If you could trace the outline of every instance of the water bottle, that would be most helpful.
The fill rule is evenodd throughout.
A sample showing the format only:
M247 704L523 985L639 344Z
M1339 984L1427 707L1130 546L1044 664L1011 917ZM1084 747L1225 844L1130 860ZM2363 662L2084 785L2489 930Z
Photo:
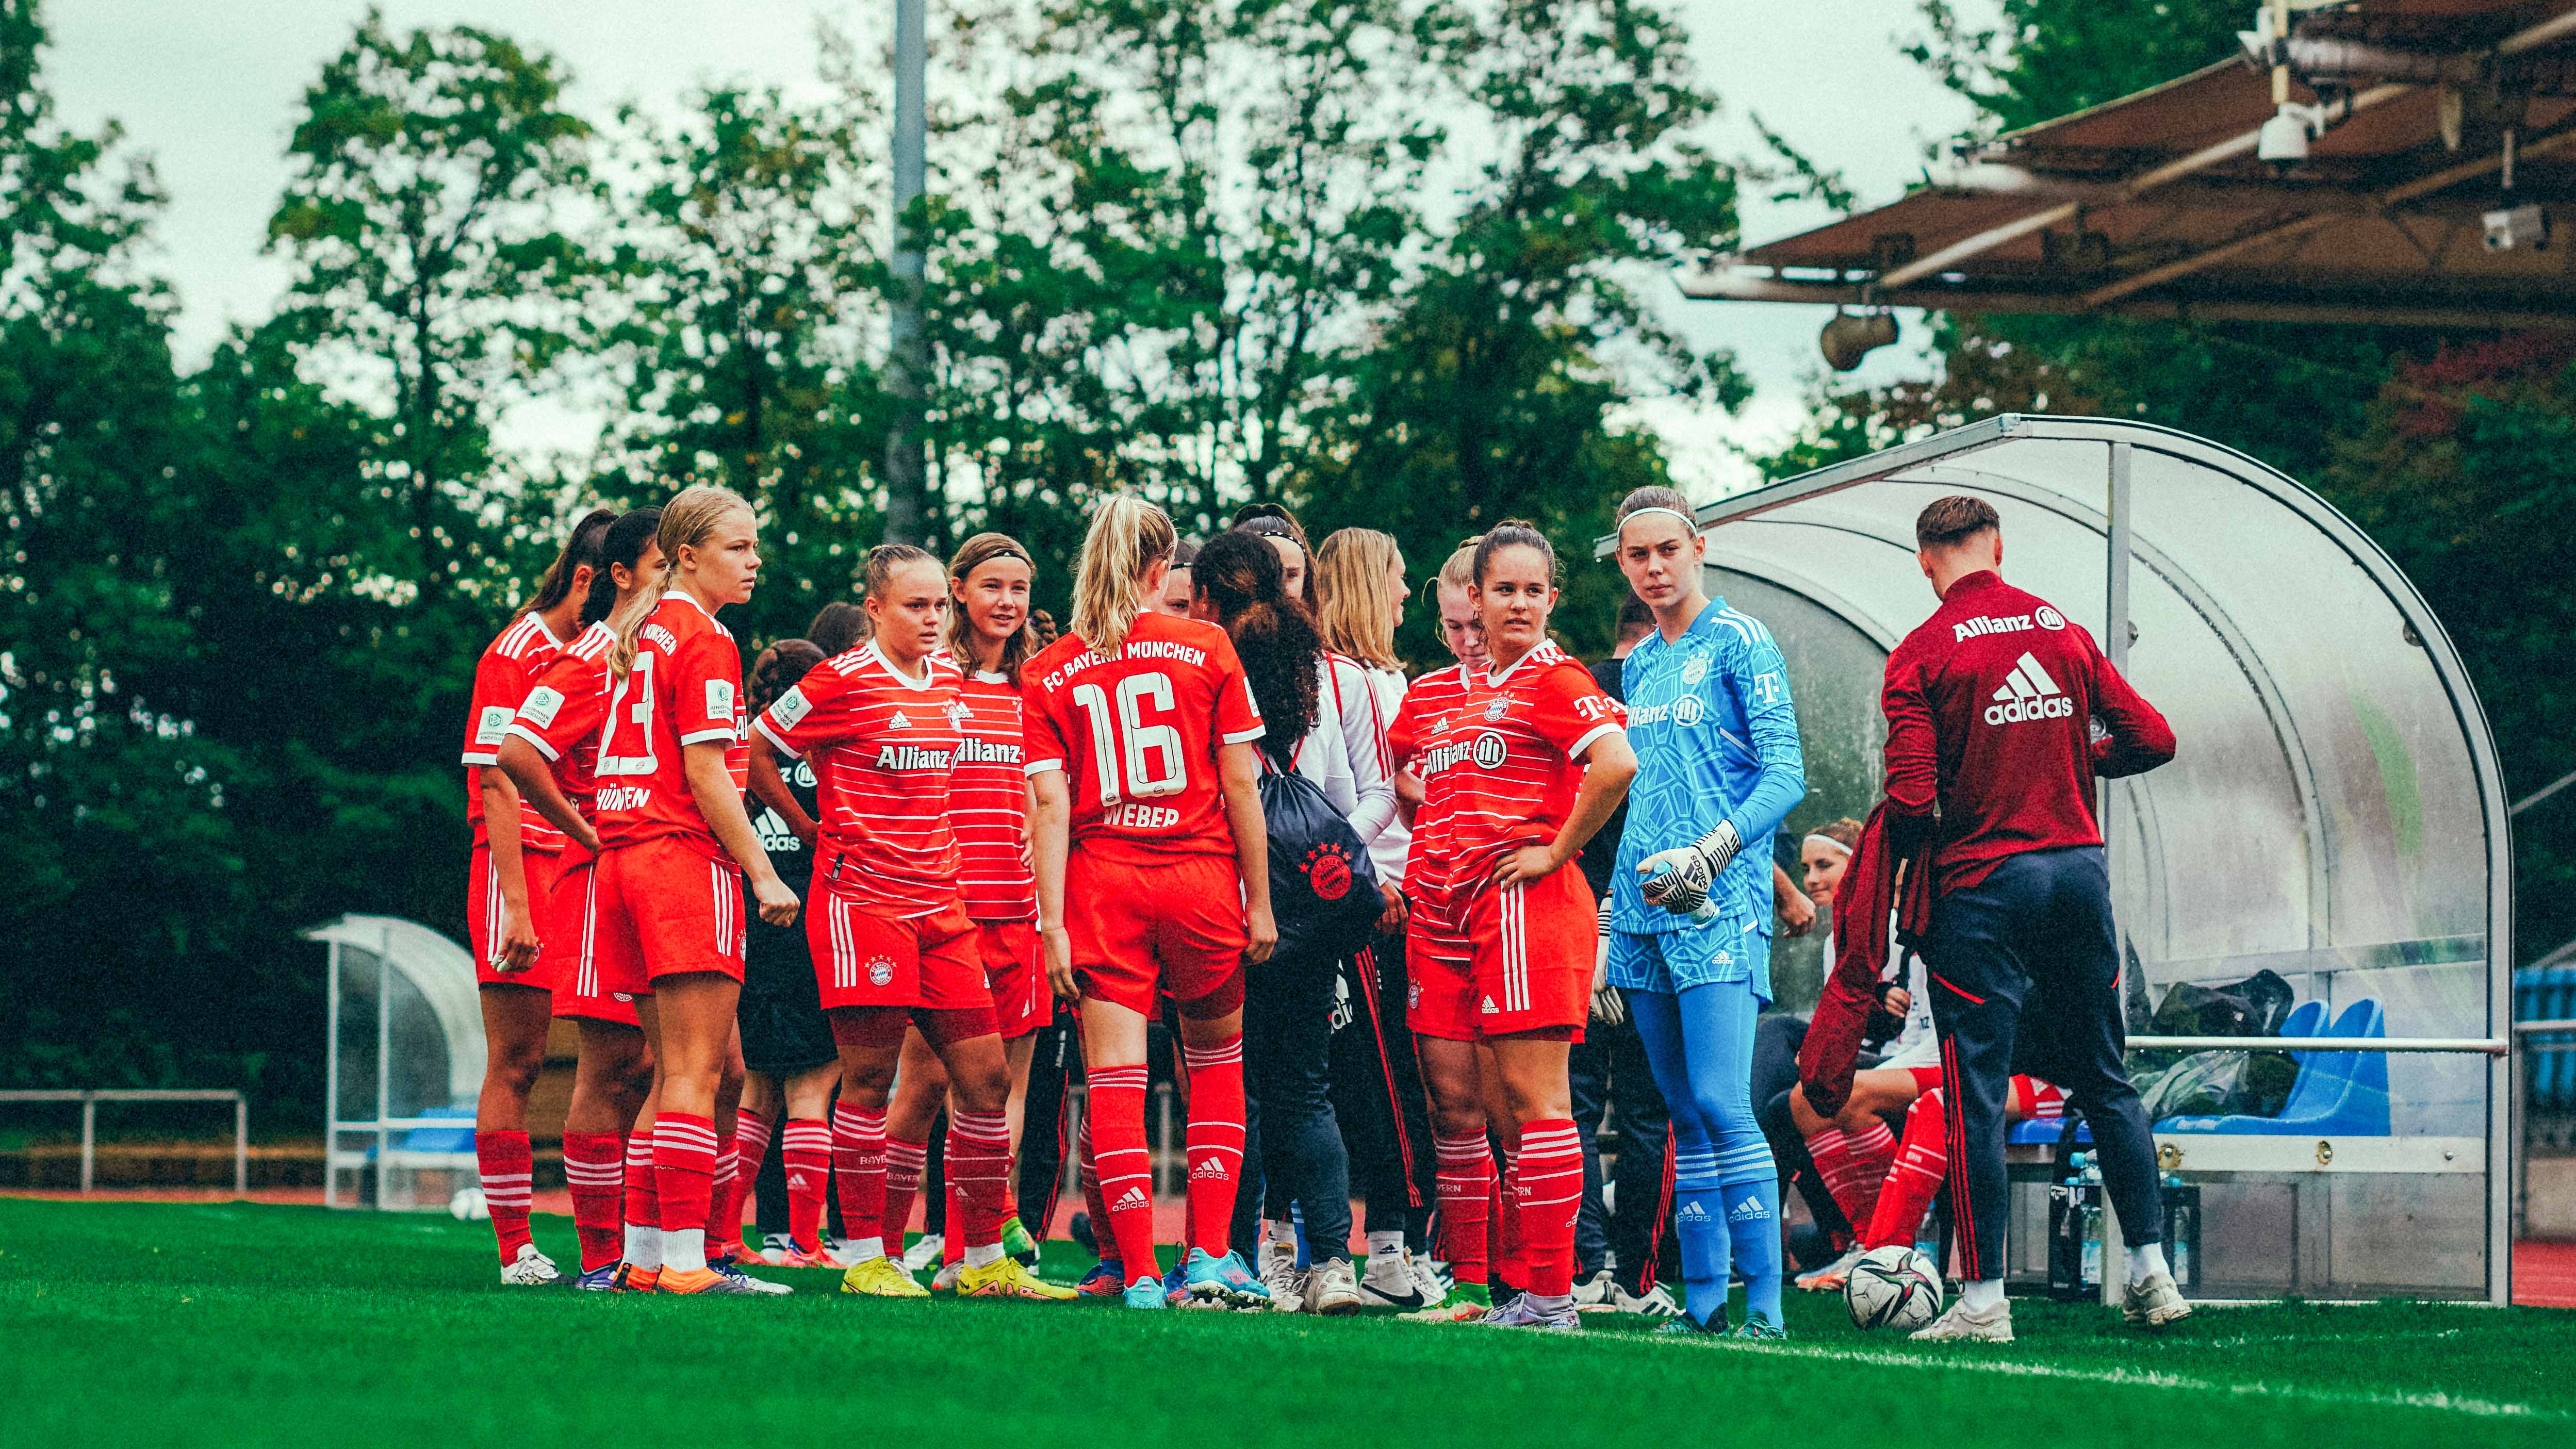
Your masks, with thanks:
M2103 1188L2099 1168L2084 1153L2077 1153L2072 1160L2078 1174L2077 1198L2080 1204L2081 1257L2080 1284L2089 1292L2098 1292L2102 1279L2101 1257L2103 1242L2102 1217Z

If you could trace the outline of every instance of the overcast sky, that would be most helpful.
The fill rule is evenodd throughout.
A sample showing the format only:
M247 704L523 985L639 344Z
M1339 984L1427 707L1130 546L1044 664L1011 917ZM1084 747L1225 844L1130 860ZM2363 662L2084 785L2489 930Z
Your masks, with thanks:
M182 358L194 365L229 325L266 316L283 286L284 268L259 254L265 224L286 175L282 154L300 95L366 10L360 0L53 0L47 73L66 122L84 131L112 117L156 160L171 203L159 229L158 268L178 290ZM1723 152L1753 153L1759 144L1747 117L1755 113L1852 184L1866 203L1891 200L1920 168L1924 142L1964 126L1968 108L1897 53L1896 36L1915 29L1916 0L1665 0L1686 20L1696 66L1728 110L1711 141ZM557 53L575 75L572 105L599 118L623 100L662 108L695 81L748 77L797 85L813 84L812 19L824 13L869 44L881 34L892 6L807 0L554 0L542 6L493 0L379 0L392 28L468 22L494 27ZM1802 415L1807 378L1822 370L1813 342L1825 308L1686 303L1668 291L1671 314L1696 340L1734 348L1759 387L1754 403L1735 418L1651 409L1685 480L1703 488L1749 481L1724 443L1764 444L1788 435ZM1747 202L1746 236L1766 241L1824 220L1821 208ZM1874 380L1922 370L1919 328L1909 316L1905 346L1876 355L1861 377Z

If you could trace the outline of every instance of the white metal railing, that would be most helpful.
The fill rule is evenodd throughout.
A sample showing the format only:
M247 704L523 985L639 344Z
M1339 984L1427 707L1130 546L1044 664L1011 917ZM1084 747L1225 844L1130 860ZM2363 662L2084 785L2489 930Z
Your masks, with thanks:
M2209 1036L2132 1036L2124 1039L2128 1049L2228 1050L2232 1049L2343 1052L2426 1053L2467 1053L2503 1056L2512 1049L2510 1041L2499 1038L2273 1037Z
M234 1146L235 1192L247 1193L247 1101L241 1092L234 1090L201 1089L32 1089L0 1091L0 1102L49 1103L80 1103L82 1110L82 1136L79 1191L89 1193L94 1186L96 1131L96 1104L101 1101L127 1102L230 1101L234 1106L235 1141Z

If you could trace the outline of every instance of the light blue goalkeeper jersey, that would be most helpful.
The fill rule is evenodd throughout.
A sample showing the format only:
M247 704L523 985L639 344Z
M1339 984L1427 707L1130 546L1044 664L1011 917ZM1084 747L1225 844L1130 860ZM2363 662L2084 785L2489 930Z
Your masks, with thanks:
M1748 909L1767 928L1773 864L1772 836L1806 791L1797 723L1781 653L1762 623L1714 599L1679 641L1667 642L1659 628L1631 651L1623 666L1628 738L1638 758L1612 889L1612 929L1635 934L1669 933L1698 923L1645 903L1636 867L1649 855L1695 842L1724 820L1732 823L1743 845L1709 896L1722 915L1741 920Z

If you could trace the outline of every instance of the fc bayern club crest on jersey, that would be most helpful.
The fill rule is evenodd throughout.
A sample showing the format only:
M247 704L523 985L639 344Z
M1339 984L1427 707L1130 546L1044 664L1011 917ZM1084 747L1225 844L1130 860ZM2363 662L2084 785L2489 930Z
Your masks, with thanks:
M1709 660L1703 656L1694 656L1686 662L1681 671L1681 680L1685 685L1696 686L1706 678L1709 668Z
M889 958L880 956L871 960L866 967L870 983L881 988L890 984L894 976L894 966Z
M1489 721L1499 721L1503 719L1508 710L1508 701L1498 698L1489 703L1484 712L1485 718Z

